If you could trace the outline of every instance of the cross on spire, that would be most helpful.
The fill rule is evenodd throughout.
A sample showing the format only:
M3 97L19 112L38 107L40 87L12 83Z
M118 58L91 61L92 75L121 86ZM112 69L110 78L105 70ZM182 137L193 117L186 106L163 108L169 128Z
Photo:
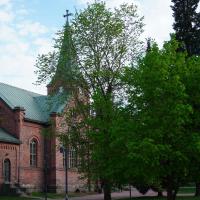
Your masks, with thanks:
M69 16L72 16L72 13L69 13L69 10L66 10L66 14L62 16L66 18L66 24L69 25Z

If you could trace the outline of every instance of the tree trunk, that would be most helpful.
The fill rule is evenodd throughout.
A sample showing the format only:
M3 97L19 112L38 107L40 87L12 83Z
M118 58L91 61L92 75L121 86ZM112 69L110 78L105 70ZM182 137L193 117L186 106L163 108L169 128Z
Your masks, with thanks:
M175 200L177 195L178 189L180 188L176 188L173 193L173 200Z
M103 189L104 187L104 200L111 200L111 186L109 182L107 181L105 181L104 184Z
M169 186L168 185L167 192L167 200L173 200L173 191L171 187Z
M88 184L87 182L88 186L88 192L91 192L91 182L89 176L88 178Z
M172 190L174 189L170 186L168 186L167 191L167 200L175 200L176 198L176 197L178 190L176 189L177 190Z
M163 195L162 191L158 191L158 197L163 197Z
M196 182L196 187L195 196L200 196L200 182Z

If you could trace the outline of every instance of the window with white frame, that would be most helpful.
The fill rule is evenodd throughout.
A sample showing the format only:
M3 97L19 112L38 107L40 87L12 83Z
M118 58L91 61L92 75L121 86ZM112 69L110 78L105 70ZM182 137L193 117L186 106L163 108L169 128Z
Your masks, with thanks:
M74 148L70 148L68 153L69 159L69 163L68 164L69 168L73 168L77 167L77 159L76 152Z
M30 166L33 167L37 167L37 142L34 138L30 143Z
M74 148L69 148L68 153L68 168L73 168L77 167L77 157L76 152ZM65 162L66 156L64 152L63 153L63 167L65 167Z

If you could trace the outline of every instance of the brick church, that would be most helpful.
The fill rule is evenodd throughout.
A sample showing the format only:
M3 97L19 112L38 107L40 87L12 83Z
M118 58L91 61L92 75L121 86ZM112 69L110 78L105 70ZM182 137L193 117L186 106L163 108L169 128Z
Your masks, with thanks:
M66 120L62 114L64 110L74 107L74 102L72 97L68 98L67 102L63 103L56 100L49 102L52 93L59 93L59 89L63 89L56 83L47 85L47 96L38 94L25 90L2 83L0 83L0 194L6 185L7 186L26 190L30 192L43 190L45 185L46 185L49 191L56 192L60 192L64 191L65 185L65 159L67 156L68 165L68 187L69 191L80 190L84 188L84 181L79 179L79 175L76 168L76 164L77 160L75 152L72 148L68 148L68 153L65 157L60 148L62 145L56 136L57 133L62 132L67 133L67 124ZM66 15L67 19L64 31L63 41L60 52L60 56L56 68L57 66L57 73L61 67L66 67L66 63L71 63L70 50L70 28L68 19L69 15L68 10ZM50 130L52 134L51 137L46 137L44 133L46 130Z
M50 109L48 105L48 96L41 95L2 83L0 83L0 192L7 183L11 187L18 187L23 188L27 191L39 191L43 190L46 180L48 189L53 192L61 192L64 190L65 182L65 170L63 153L60 150L60 143L56 137L52 137L46 138L43 133L43 131L50 128L55 133L61 128L63 119L62 114L63 109L67 106L73 106L73 101L69 100L66 104L56 103ZM74 150L69 148L68 155L68 183L69 191L81 190L84 186L83 181L80 181L76 166L76 158Z

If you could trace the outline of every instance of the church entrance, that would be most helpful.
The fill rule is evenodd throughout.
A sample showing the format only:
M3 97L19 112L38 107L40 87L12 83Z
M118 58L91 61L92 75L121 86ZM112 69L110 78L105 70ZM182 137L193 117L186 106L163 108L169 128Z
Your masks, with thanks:
M11 164L9 159L5 159L4 162L4 182L6 183L10 183L11 173Z

